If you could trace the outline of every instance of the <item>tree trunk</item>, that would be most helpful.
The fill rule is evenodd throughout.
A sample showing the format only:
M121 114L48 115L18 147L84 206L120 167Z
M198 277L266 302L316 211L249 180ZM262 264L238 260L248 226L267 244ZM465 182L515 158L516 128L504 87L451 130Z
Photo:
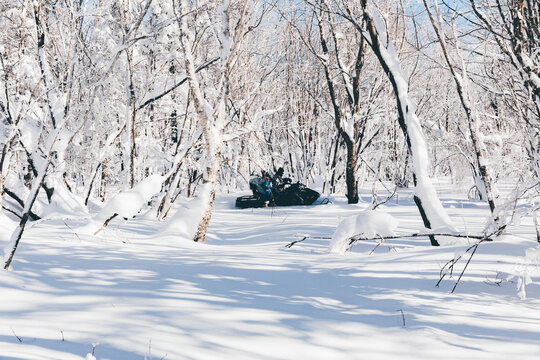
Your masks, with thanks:
M347 194L348 204L357 204L359 200L357 181L356 171L357 167L357 158L356 147L353 141L346 141L347 153L346 179L347 189Z
M132 62L133 50L126 50L126 55L128 67L127 71L128 71L126 83L128 89L127 93L126 110L126 123L128 131L129 141L129 187L133 188L135 184L135 167L136 145L136 132L135 125L137 108L136 108L134 84L133 79L133 66Z
M414 107L408 93L408 87L407 82L402 73L400 64L390 39L387 44L382 43L387 36L386 29L377 28L374 18L377 14L372 14L367 4L367 0L362 0L362 5L364 12L364 19L369 35L369 43L390 81L396 97L398 114L398 122L405 136L412 159L415 190L414 200L418 208L425 227L429 229L434 228L454 228L438 197L428 174L429 155L420 122L415 113ZM364 29L355 21L355 25L361 33L365 34ZM439 246L433 235L430 239L432 245ZM379 20L380 25L385 23Z
M180 30L180 37L189 86L193 97L194 106L199 124L202 128L204 138L206 143L205 150L205 155L206 159L209 163L206 170L206 174L203 175L203 190L201 194L202 201L205 202L203 215L198 225L197 230L193 239L196 242L204 242L211 216L215 197L217 179L221 165L221 149L222 143L221 134L221 130L216 127L216 122L221 123L222 119L210 118L210 114L205 111L204 104L204 99L196 73L192 50L192 41L190 41L189 30L185 16L180 18L176 15ZM217 102L214 111L214 116L225 116L224 109L228 88L228 66L227 64L222 67L223 84L224 88L223 96ZM179 5L181 15L185 13L188 8L186 0L180 0ZM225 27L223 36L228 37L228 27Z
M8 246L12 247L8 257L3 256L5 261L4 268L6 270L8 270L12 261L21 239L27 222L30 217L32 208L37 198L38 193L42 186L45 179L50 162L50 158L48 158L45 165L44 169L38 178L35 180L29 195L18 227L14 231L11 236Z
M356 172L357 157L355 140L355 136L346 132L343 128L342 123L342 113L336 95L334 82L331 76L328 62L329 50L324 36L324 32L321 17L318 22L321 45L325 58L322 59L322 63L334 114L334 122L340 136L344 140L347 151L346 176L347 194L346 194L349 204L355 204L359 201L357 185Z

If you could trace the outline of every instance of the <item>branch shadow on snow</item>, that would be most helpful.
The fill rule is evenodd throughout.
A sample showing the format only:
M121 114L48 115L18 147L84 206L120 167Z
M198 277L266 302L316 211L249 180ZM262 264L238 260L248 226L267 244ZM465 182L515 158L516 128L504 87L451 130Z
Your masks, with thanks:
M441 254L427 244L407 242L398 243L399 253L391 252L383 246L372 256L366 255L375 244L359 245L352 254L341 256L326 253L327 242L318 240L290 249L283 248L293 230L328 235L332 227L315 209L289 208L273 216L270 209L257 209L246 213L234 223L223 226L230 218L216 214L210 229L209 245L201 245L173 238L161 239L154 223L147 221L121 223L108 229L98 238L74 234L84 223L70 222L71 229L51 224L30 230L15 265L14 282L5 281L6 273L0 279L7 305L0 306L0 319L24 339L35 339L35 345L81 356L89 350L89 343L98 342L98 358L125 359L144 356L152 343L156 356L207 358L225 357L240 353L257 358L290 358L287 352L307 347L330 357L347 354L351 356L359 349L356 340L365 338L377 345L389 341L400 342L406 330L420 344L428 339L427 349L441 341L452 347L463 347L461 338L475 339L481 343L466 347L470 351L486 351L483 340L532 344L540 337L538 312L522 313L504 304L505 297L515 296L514 284L504 283L496 287L477 284L485 280L483 251L501 252L490 245L480 249L475 264L464 283L459 285L459 294L449 294L449 282L435 288L439 268L452 250ZM39 234L48 231L58 235L54 242L41 243ZM15 345L18 340L4 328L0 340ZM378 354L399 355L397 348L373 348ZM296 216L307 211L314 217L308 225ZM498 314L490 313L494 300L506 311ZM77 339L67 345L58 338L61 330L67 338ZM21 299L20 290L27 302L10 303L10 299ZM504 295L493 300L492 293ZM419 268L410 269L412 263Z

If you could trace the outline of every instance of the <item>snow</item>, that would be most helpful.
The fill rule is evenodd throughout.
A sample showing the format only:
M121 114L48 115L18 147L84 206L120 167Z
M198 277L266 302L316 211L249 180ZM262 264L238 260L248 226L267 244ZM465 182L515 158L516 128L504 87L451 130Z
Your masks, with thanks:
M30 151L34 151L38 143L37 139L40 137L41 131L41 126L38 120L32 117L27 117L25 121L20 123L21 133L21 141Z
M69 191L67 189L64 184L58 183L53 184L54 192L50 204L46 205L40 212L41 216L45 218L56 218L60 219L74 217L81 217L88 216L88 209L84 206L84 202L81 198Z
M240 194L218 195L206 242L202 244L182 240L184 236L164 229L167 223L155 220L155 214L141 215L129 220L116 218L97 236L80 232L88 223L88 218L46 219L28 226L10 271L0 271L0 359L84 359L96 343L94 355L98 360L149 359L365 359L535 359L540 351L540 281L538 271L538 249L530 216L508 230L510 234L496 241L480 245L454 294L450 293L468 256L456 264L453 275L448 274L437 288L441 268L457 254L462 254L473 240L463 239L449 246L431 247L427 238L387 240L375 249L377 242L359 242L345 255L328 252L329 240L312 238L288 248L283 246L298 239L297 234L328 237L337 231L340 219L352 219L351 229L363 221L367 224L363 231L409 233L423 229L410 190L400 190L399 202L394 199L372 212L359 212L370 203L370 190L360 189L361 205L347 205L345 197L335 196L332 204L306 207L234 209L234 198ZM467 188L455 189L442 182L437 189L451 218L472 233L480 233L490 212L485 203L466 199ZM526 298L520 299L517 289L519 276L526 281ZM187 204L173 209L186 216L190 214ZM0 229L16 225L2 217ZM378 228L396 224L389 219L400 221L396 228Z
M160 192L163 180L164 180L163 176L157 175L151 175L136 185L131 189L120 193L110 199L95 217L95 220L104 221L112 216L112 215L117 214L122 217L129 218L133 217L139 213L140 211L151 198L155 194Z
M162 231L164 235L169 235L178 238L182 238L186 240L192 240L196 233L200 219L202 219L208 203L210 194L209 184L200 185L206 189L201 189L200 194L198 197L191 199L182 199L178 201L182 205L178 205L174 213L166 223Z
M378 211L366 211L356 215L342 220L338 225L332 237L330 244L330 252L335 253L345 253L349 247L350 238L357 235L364 238L372 238L390 236L395 235L394 231L398 224L398 221L390 215L390 214Z

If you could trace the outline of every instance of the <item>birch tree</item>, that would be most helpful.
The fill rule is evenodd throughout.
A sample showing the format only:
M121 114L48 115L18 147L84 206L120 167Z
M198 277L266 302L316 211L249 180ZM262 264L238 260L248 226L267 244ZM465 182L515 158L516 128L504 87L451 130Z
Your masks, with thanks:
M224 1L218 4L214 2L209 2L190 4L185 0L173 1L180 33L180 40L188 82L198 123L201 128L205 143L204 150L204 160L203 187L199 192L199 196L204 204L202 217L193 240L197 242L204 242L209 223L211 218L219 173L222 162L222 151L224 143L224 134L228 115L227 106L230 95L230 77L236 62L242 41L250 30L249 23L257 20L255 12L259 9L260 3L256 1ZM208 89L202 89L201 81L196 72L195 60L198 42L197 33L205 28L211 29L212 35L208 41L215 43L206 50L217 51L220 59L217 65L215 87Z

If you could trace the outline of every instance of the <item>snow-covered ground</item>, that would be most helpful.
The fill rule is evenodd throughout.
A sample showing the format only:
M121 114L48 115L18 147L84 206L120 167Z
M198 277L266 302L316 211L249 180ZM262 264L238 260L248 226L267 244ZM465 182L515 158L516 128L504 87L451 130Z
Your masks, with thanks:
M511 359L538 359L540 352L540 276L534 255L525 260L526 251L536 247L531 219L526 219L508 231L514 235L480 245L455 292L451 291L469 255L457 263L452 277L448 274L437 288L441 268L473 242L464 239L438 247L430 247L428 239L388 240L371 253L378 243L368 242L355 245L351 254L329 254L329 239L308 239L289 248L285 245L304 236L331 237L341 218L357 214L367 206L370 197L364 192L363 204L347 205L344 198L335 197L333 203L319 206L239 210L233 207L236 194L218 196L206 244L196 244L179 236L149 213L131 220L115 219L97 237L92 234L101 225L86 218L44 220L31 224L24 234L10 271L0 271L0 359L84 359L94 346L96 359ZM463 231L480 232L489 213L485 204L465 200L465 191L456 192L446 189L441 198L455 225ZM380 208L400 221L395 233L409 233L421 230L421 220L407 191ZM6 242L14 224L2 217L0 238ZM527 298L518 297L518 284L529 273L532 281L526 288Z

